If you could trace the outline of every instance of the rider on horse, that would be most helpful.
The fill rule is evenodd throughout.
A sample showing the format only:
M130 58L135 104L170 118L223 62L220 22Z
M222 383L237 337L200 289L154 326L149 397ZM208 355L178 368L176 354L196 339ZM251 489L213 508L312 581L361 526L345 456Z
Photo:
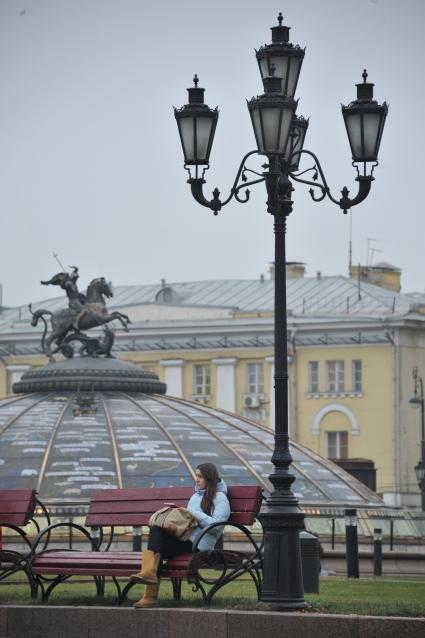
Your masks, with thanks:
M59 285L66 292L69 302L69 308L74 312L78 313L82 310L84 305L86 302L86 296L78 290L77 283L79 275L78 271L79 271L78 267L72 266L72 271L70 274L66 272L61 272L55 275L49 281L41 281L40 283L44 285Z

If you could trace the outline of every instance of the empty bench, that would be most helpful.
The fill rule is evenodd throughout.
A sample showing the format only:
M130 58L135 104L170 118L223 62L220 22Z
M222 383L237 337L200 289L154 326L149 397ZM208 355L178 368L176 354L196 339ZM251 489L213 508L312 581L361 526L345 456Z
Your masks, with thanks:
M140 551L117 551L111 549L117 527L132 526L135 533L140 535L142 526L147 525L151 514L164 506L168 501L185 508L194 488L137 488L96 490L92 495L84 527L71 523L59 523L42 530L34 541L30 565L33 598L41 588L43 601L47 601L52 591L57 585L73 576L92 576L99 596L104 594L105 578L110 577L116 585L118 604L123 602L134 583L128 582L122 588L118 579L127 578L140 570ZM174 599L180 600L182 579L192 584L194 591L200 591L205 604L209 604L218 590L243 574L250 574L259 596L261 589L261 555L262 545L258 545L248 527L255 522L262 500L262 489L257 486L235 486L227 489L232 514L225 525L237 530L242 534L250 549L246 551L230 550L219 548L205 552L198 552L195 545L193 554L187 554L165 561L162 577L172 580ZM45 535L61 527L68 527L82 534L89 543L90 551L83 551L39 549ZM216 523L207 529L224 523ZM204 570L209 570L206 578Z
M12 489L10 490L0 489L0 581L20 571L24 572L29 579L28 566L28 561L31 551L31 543L28 537L27 532L24 528L31 522L35 525L37 531L40 532L40 528L38 522L34 518L37 509L39 514L44 515L45 520L45 524L50 525L50 520L49 515L43 504L37 499L37 493L35 489ZM6 528L14 531L23 543L23 551L12 550L1 545L1 530ZM44 544L47 545L50 536L44 536Z

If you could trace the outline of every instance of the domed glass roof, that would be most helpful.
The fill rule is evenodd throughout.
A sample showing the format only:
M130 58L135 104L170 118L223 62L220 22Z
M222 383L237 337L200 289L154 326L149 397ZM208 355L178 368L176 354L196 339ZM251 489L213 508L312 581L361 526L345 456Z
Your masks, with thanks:
M270 460L273 448L273 433L267 428L240 416L199 404L158 394L140 392L97 390L82 393L51 386L52 390L0 400L0 483L2 488L36 487L42 500L48 502L87 501L93 489L119 487L193 485L194 470L200 462L210 461L216 464L227 484L261 484L266 491L272 490L268 477L273 468ZM296 477L293 489L302 506L316 506L351 505L355 507L383 507L384 503L361 483L334 464L300 445L292 442L291 449L293 460L292 470Z

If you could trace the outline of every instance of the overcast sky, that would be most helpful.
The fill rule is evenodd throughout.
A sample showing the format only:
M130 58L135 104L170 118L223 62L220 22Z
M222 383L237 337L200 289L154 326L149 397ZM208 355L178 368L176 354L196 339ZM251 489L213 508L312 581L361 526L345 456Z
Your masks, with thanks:
M280 10L291 29L291 41L307 48L297 92L300 113L311 118L305 147L318 154L335 197L345 184L354 195L357 188L340 106L354 100L363 69L367 68L378 102L388 101L389 112L371 194L364 203L353 209L353 262L386 261L402 268L402 291L425 290L423 253L425 237L423 148L425 91L423 39L425 0L217 0L203 3L186 0L0 0L0 206L1 232L0 273L4 305L25 304L57 293L38 284L60 270L51 253L56 252L64 265L80 265L81 287L102 274L116 285L226 278L256 278L267 271L274 245L271 216L266 213L264 184L254 187L250 204L230 203L217 217L191 199L172 107L184 105L195 71L206 90L206 103L221 108L207 179L208 194L217 186L225 197L243 155L256 146L245 100L263 92L254 49L271 41L270 30ZM349 219L331 202L312 203L305 186L296 185L294 211L288 222L287 260L306 262L308 275L348 274Z

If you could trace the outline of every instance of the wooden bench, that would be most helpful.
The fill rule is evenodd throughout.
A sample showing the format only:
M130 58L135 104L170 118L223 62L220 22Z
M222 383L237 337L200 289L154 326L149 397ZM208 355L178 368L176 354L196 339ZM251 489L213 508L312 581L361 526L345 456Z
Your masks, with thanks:
M84 527L71 523L59 523L48 527L38 535L33 544L33 552L30 564L33 598L37 595L38 587L42 592L43 601L47 601L50 594L57 585L72 576L93 576L98 594L103 596L106 576L112 578L117 590L117 603L121 604L134 584L129 582L122 588L117 578L127 578L140 570L140 551L116 551L111 549L116 527L132 526L136 534L141 534L142 526L147 525L151 514L164 506L164 502L172 502L185 508L194 488L137 488L133 489L109 489L95 491L92 495ZM257 544L248 528L256 519L262 500L262 489L257 486L237 486L227 488L232 515L226 525L238 530L250 547L249 551L218 549L207 552L197 552L195 546L193 553L164 561L164 569L162 577L171 579L174 597L177 601L181 596L181 585L183 578L192 584L194 591L200 591L206 604L210 603L216 592L229 582L246 573L252 577L258 596L261 590L261 546ZM82 534L90 545L90 551L48 550L38 551L45 534L64 526L71 527ZM215 524L204 530L210 529L221 524ZM207 568L209 577L204 576Z
M31 522L35 525L37 531L40 532L40 528L38 523L34 518L36 508L40 508L41 513L44 515L46 525L50 524L49 514L44 506L37 498L37 493L35 489L16 489L8 490L0 489L0 529L5 528L12 530L20 537L24 544L24 551L17 551L0 546L0 581L5 579L18 571L22 571L29 577L27 564L31 549L31 543L24 528ZM45 544L48 544L49 536L44 539Z

